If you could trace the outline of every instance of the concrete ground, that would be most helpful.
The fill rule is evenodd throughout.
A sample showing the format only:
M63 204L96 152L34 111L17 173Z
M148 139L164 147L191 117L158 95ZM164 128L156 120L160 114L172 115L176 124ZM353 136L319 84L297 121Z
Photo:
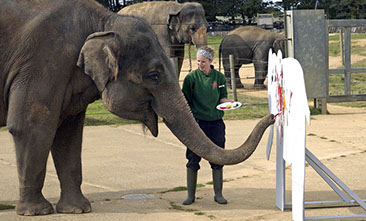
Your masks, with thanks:
M55 213L47 216L25 217L16 215L14 209L0 211L0 220L144 220L284 220L291 220L291 210L280 211L275 205L275 181L276 177L275 162L275 146L269 161L266 160L265 152L268 135L268 129L255 152L247 161L238 165L224 167L224 195L228 201L228 205L219 205L213 201L213 189L211 183L211 170L207 161L202 160L197 182L204 185L197 189L197 201L188 207L181 204L186 196L186 191L164 192L173 188L186 185L185 160L185 146L180 143L164 125L160 124L159 138L153 138L149 132L144 133L140 125L85 127L82 158L83 162L83 192L91 202L93 211L89 213L76 215ZM345 108L328 104L330 115L320 115L312 116L311 126L307 128L307 148L313 153L337 176L362 199L366 199L366 108ZM12 139L7 131L0 131L0 204L15 204L18 197L18 182L15 159L15 154ZM306 170L305 201L324 201L341 200L311 167L307 165ZM244 141L258 120L245 120L243 121L226 121L227 131L227 148L236 147ZM46 198L53 204L57 203L60 189L51 157L48 163L46 179L43 191ZM317 216L366 214L362 207L344 207L338 208L306 209L304 214L308 217ZM286 171L286 199L288 203L291 199L291 172L289 165ZM145 194L138 200L135 194ZM127 199L131 193L134 199Z

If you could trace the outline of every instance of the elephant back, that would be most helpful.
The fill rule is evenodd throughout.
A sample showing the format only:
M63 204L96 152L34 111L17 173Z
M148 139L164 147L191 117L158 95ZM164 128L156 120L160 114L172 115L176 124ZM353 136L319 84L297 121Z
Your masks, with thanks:
M242 26L244 27L240 27L228 33L229 37L231 35L237 35L244 39L246 39L246 41L255 40L259 40L257 41L264 40L268 40L272 39L274 40L276 39L278 34L261 28L253 26Z
M170 14L174 13L176 11L182 7L182 4L180 4L176 2L170 2L172 1L166 2L155 1L153 2L144 2L135 4L125 7L117 13L123 15L128 15L137 16L142 18L146 20L150 25L154 26L161 25L163 26L168 24L167 22Z

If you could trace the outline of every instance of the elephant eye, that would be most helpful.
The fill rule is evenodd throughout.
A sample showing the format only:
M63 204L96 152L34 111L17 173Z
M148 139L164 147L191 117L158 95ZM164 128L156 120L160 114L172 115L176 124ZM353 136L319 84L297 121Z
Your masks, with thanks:
M158 84L161 80L160 75L160 73L156 71L152 71L154 72L151 72L147 74L144 76L144 80L149 80L154 82L154 84Z
M190 28L192 32L193 34L196 30L196 28L197 27L193 26Z

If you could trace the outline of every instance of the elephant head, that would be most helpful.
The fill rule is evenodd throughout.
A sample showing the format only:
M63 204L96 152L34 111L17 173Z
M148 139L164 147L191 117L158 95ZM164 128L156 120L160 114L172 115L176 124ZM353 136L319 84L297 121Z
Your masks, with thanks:
M81 50L77 65L88 75L92 78L100 93L105 107L111 112L121 117L142 122L151 132L153 136L158 136L158 116L162 118L165 123L177 138L190 149L197 154L210 161L219 164L235 164L247 159L256 148L266 128L275 121L270 114L260 121L247 140L241 147L234 150L223 150L212 143L200 129L195 121L178 83L173 66L160 44L152 29L143 21L137 18L117 16L116 21L110 22L106 31L92 34L87 39Z
M282 53L285 53L285 47L286 39L284 38L278 38L280 39L276 39L273 43L272 48L273 46L274 52L276 52L277 54L278 50L281 50Z
M207 39L206 35L208 24L205 18L205 13L203 8L201 4L197 3L185 3L183 4L177 4L170 8L170 10L167 22L169 29L176 40L181 43L187 43L191 40L192 42L197 48L207 44Z

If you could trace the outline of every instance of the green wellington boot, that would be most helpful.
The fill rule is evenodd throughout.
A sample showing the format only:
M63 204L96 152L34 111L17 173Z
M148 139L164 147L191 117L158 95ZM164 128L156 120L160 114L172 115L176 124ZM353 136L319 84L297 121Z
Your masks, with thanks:
M222 169L218 170L212 170L213 184L215 194L214 201L220 204L227 204L227 200L223 197L222 193L223 183L223 170Z
M183 205L188 205L192 204L195 200L195 196L197 181L197 172L190 168L187 168L187 184L188 194L187 198L183 201Z

